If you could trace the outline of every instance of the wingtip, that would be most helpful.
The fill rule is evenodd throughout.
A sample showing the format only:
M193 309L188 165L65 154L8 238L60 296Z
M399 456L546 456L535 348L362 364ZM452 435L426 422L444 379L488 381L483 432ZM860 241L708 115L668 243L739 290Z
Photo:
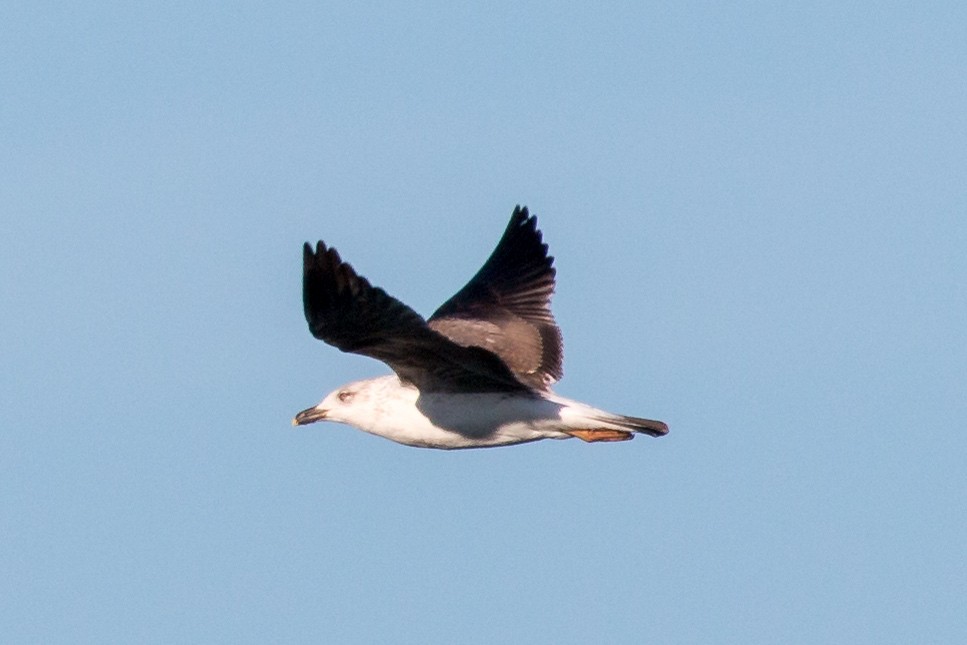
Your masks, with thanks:
M527 206L522 206L518 204L513 211L511 221L513 225L522 227L524 226L531 225L536 228L537 219L536 215L531 215Z
M327 261L330 262L332 267L337 267L343 263L338 251L333 247L328 247L324 241L320 240L316 244L314 250L311 242L305 242L303 248L304 259L306 266L317 264Z
M318 240L314 248L311 242L305 242L303 246L304 256L305 258L315 257L324 254L328 249L323 241Z

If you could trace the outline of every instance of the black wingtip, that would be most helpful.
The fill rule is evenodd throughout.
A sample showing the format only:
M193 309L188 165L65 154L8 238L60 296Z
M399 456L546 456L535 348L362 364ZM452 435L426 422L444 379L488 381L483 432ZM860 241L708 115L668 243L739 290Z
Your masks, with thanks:
M316 243L315 250L310 242L304 242L303 249L304 263L307 265L318 257L321 257L326 254L329 250L323 241L320 240Z
M536 215L530 215L529 210L527 206L518 205L516 205L511 217L510 228L521 227L528 226L536 230L537 223L537 219Z
M536 215L531 215L527 206L522 206L518 204L515 207L509 224L500 242L519 231L526 231L536 242L541 249L543 255L546 259L547 266L550 272L552 277L556 275L556 271L553 266L554 262L554 257L548 253L549 249L548 244L543 242L543 235L538 226L538 219Z
M318 240L314 250L310 242L304 243L303 249L304 265L304 269L308 270L312 267L326 268L330 270L336 270L340 265L344 264L337 250L332 247L328 247L322 240Z

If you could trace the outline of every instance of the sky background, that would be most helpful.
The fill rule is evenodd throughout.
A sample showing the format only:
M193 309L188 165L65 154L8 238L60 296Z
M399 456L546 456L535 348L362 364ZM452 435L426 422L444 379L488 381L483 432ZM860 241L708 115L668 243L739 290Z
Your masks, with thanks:
M0 634L2 642L797 643L950 643L967 641L967 288L967 11L962 3L486 3L79 3L4 3L0 16ZM556 391L607 409L668 421L668 437L607 445L569 441L453 453L408 448L333 423L293 429L290 418L345 381L387 372L378 362L339 352L310 337L301 310L301 244L323 238L373 282L426 315L467 281L491 251L518 202L536 213L559 270L554 308L565 337L565 376Z

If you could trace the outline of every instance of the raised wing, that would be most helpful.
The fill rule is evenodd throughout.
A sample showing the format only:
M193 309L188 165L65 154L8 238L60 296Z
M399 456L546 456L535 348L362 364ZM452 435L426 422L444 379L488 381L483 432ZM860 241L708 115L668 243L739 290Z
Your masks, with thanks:
M496 354L510 369L518 380L533 388L543 390L562 377L563 346L561 334L550 309L550 300L555 284L555 270L537 225L536 217L529 215L527 208L517 206L496 248L480 270L466 285L438 309L428 320L428 326L463 347L480 347Z
M464 347L431 329L415 311L358 275L350 265L342 261L337 251L320 241L315 250L307 243L304 247L303 297L305 314L311 333L317 338L341 350L375 358L388 364L402 380L412 383L422 391L510 391L527 389L495 354L477 347Z

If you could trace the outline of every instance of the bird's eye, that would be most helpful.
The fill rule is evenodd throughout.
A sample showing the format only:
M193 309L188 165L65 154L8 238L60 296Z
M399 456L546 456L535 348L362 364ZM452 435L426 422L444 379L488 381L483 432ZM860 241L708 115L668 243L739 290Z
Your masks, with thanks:
M349 402L353 397L354 393L349 391L341 391L338 395L339 400L342 402Z

